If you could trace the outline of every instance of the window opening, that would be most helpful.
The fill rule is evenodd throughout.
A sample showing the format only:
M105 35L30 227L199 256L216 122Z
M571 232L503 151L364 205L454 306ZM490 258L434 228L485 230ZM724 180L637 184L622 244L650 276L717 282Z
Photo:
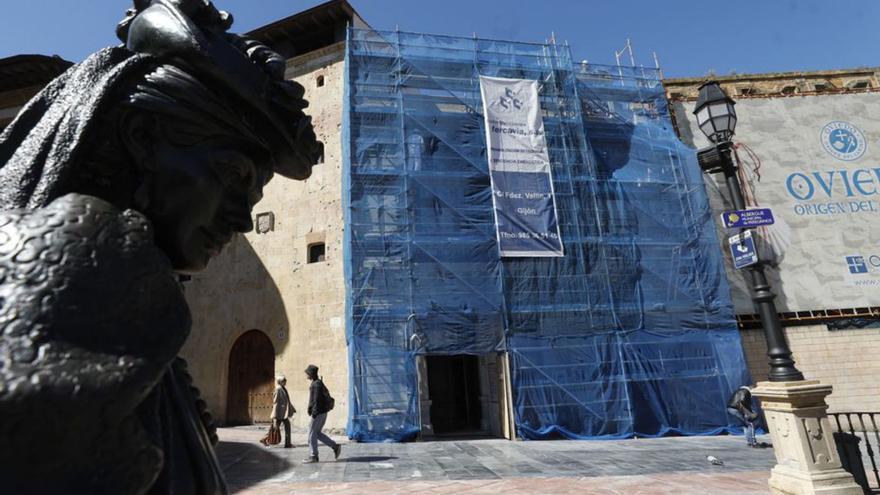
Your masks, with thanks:
M422 153L424 146L424 139L419 133L415 133L407 137L407 159L410 170L418 171L422 169Z
M321 243L315 243L308 246L308 263L312 263L321 262L325 261L325 245L322 241Z
M324 143L319 141L318 143L318 147L319 153L315 164L322 164L325 162L325 158Z

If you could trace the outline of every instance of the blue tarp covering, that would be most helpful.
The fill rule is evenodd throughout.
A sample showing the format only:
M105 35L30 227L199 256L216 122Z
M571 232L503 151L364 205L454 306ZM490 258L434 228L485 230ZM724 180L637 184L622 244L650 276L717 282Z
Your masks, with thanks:
M522 438L618 438L668 434L705 434L740 430L725 412L725 401L736 387L749 381L710 210L694 152L679 142L671 126L659 74L650 69L573 64L568 47L406 33L350 30L347 50L344 143L345 264L347 288L347 335L350 358L349 436L360 441L400 441L415 437L420 427L416 355L510 353L516 431ZM565 255L559 258L500 258L496 240L478 76L537 79Z

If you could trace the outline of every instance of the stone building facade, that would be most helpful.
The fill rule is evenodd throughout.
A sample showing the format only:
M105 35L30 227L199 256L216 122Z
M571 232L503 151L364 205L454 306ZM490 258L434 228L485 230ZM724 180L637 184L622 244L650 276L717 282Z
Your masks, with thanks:
M73 64L57 56L33 55L17 55L0 59L0 132L4 129L15 117L22 107L50 81Z
M347 361L343 321L344 299L342 251L341 164L342 70L344 45L334 45L323 50L292 59L288 76L305 87L319 140L324 143L324 163L315 166L309 180L299 182L277 177L264 189L264 199L256 206L255 230L239 237L204 271L185 284L193 319L193 332L182 353L192 361L191 370L206 399L221 421L226 421L229 373L256 363L229 363L232 346L246 332L256 330L268 337L275 352L274 368L269 376L269 385L278 373L288 377L288 388L296 407L303 409L308 399L308 386L303 371L308 364L318 365L329 389L337 392L337 411L346 411ZM345 420L344 413L335 413L328 420L328 426L338 429ZM295 416L296 423L306 421L306 414ZM318 77L323 77L323 86L317 86ZM314 254L322 245L324 255ZM249 355L246 359L266 359ZM265 386L261 393L272 393Z
M880 89L880 68L861 68L857 69L832 70L807 72L787 72L717 76L709 76L701 78L677 78L663 80L669 101L697 100L699 84L709 79L717 81L728 94L736 99L749 98L787 97L872 91Z
M236 424L268 420L275 375L286 375L291 398L299 413L293 417L294 425L307 425L308 383L303 372L308 364L317 364L324 381L336 400L335 410L328 415L327 428L342 430L347 419L348 369L344 322L344 308L342 180L342 127L344 79L345 27L348 23L366 25L345 1L332 1L248 33L288 57L287 77L303 85L318 139L324 144L323 162L314 166L311 177L303 182L275 177L264 190L264 198L255 206L254 231L237 237L209 266L184 284L193 317L193 331L182 352L211 411L221 423Z

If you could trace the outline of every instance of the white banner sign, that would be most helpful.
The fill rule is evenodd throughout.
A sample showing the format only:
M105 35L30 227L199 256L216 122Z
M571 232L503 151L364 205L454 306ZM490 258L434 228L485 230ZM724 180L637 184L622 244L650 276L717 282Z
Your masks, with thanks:
M538 81L480 76L480 80L487 140L488 158L499 249L502 257L547 257L564 255L557 217L553 184L538 93Z
M768 269L780 312L880 306L880 93L863 93L779 98L750 98L737 101L738 121L735 140L748 145L761 161L760 177L751 184L760 207L771 208L776 221L769 230L784 253L779 269ZM684 142L692 136L696 147L708 145L693 120L693 103L675 105ZM742 278L731 273L730 277L737 313L754 312L748 290ZM727 194L721 177L715 177L707 188L716 211L730 208L720 200Z

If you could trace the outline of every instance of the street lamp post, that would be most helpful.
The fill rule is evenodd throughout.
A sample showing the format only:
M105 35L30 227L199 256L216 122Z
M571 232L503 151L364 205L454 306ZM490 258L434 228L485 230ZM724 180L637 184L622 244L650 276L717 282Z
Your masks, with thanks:
M722 89L717 82L711 81L700 86L698 99L694 112L700 129L713 144L698 151L698 161L702 170L707 173L723 173L728 191L735 209L743 211L746 207L737 173L737 166L731 158L732 146L731 140L734 135L737 119L734 107L735 103ZM758 262L746 268L752 299L762 322L767 343L769 362L769 380L774 382L797 381L804 380L803 374L797 369L781 325L774 302L775 296L764 272L763 264L759 257Z
M751 393L761 400L778 464L772 469L768 484L773 495L805 495L860 495L862 489L848 472L843 469L833 441L833 433L826 414L827 406L825 399L832 391L832 387L817 380L806 380L796 368L778 317L771 288L759 257L756 263L745 267L753 301L761 319L767 342L770 369L769 381L760 383ZM737 173L737 167L731 158L733 136L736 124L735 102L726 95L717 82L708 82L700 87L695 113L700 128L713 144L697 152L701 169L707 173L723 173L734 208L741 210L746 208Z

